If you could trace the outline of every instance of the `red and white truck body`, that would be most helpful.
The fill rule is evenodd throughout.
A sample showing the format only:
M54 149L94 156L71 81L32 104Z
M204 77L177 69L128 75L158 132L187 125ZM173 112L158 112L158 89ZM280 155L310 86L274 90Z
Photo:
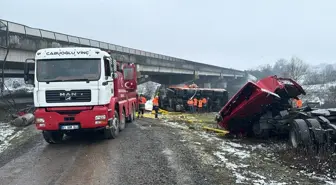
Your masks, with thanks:
M137 107L137 95L136 68L134 64L122 64L113 59L110 54L99 49L93 48L74 47L72 48L52 48L37 50L35 58L35 74L34 79L29 79L29 73L27 59L25 69L25 81L34 85L34 104L36 108L35 115L35 122L37 129L42 130L45 140L50 143L56 143L62 140L64 134L72 133L72 131L89 129L100 130L105 134L106 138L115 138L120 131L124 129L127 121L133 121L135 117L135 111Z

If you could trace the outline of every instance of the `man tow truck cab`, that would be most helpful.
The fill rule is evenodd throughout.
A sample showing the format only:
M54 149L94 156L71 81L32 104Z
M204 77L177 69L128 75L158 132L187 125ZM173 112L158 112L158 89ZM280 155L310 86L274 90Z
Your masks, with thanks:
M135 114L137 106L137 85L136 68L134 64L121 64L111 57L107 52L94 48L87 48L76 47L72 48L54 48L42 49L37 51L34 59L26 59L24 77L26 84L34 84L34 104L36 109L35 113L35 122L37 129L42 130L44 138L48 143L57 143L62 141L64 134L71 135L73 132L81 130L97 130L104 135L106 139L116 138L120 132L125 128L127 122L132 122L135 118ZM35 77L30 76L28 65L31 60L34 62L35 70Z

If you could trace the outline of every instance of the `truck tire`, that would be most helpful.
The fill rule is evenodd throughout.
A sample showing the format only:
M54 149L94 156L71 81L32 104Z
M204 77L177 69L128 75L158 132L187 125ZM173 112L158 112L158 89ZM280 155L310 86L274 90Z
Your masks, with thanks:
M135 105L133 105L132 114L133 118L132 116L132 120L133 122L136 118L136 109Z
M42 133L44 138L46 142L50 144L54 144L61 143L63 140L63 136L65 135L61 132L57 131L43 131Z
M307 124L311 127L311 134L314 139L315 144L320 145L324 143L325 143L324 134L323 127L322 129L321 125L317 119L306 119Z
M120 123L119 116L117 111L115 111L114 114L114 118L110 121L109 122L109 128L105 128L104 131L104 135L106 139L115 139L119 134L119 127Z
M127 120L124 108L120 117L120 128L119 126L120 131L124 130L126 126L126 118Z
M302 119L294 119L292 123L289 134L289 138L290 144L293 148L297 148L306 146L310 146L312 143L312 141L309 129L307 123Z
M253 134L256 138L261 139L268 139L270 134L270 130L268 129L262 129L260 123L261 125L260 121L257 121L253 123L252 128Z
M127 122L125 123L132 123L135 119L135 107L133 104L131 108L131 113L130 114L127 118Z

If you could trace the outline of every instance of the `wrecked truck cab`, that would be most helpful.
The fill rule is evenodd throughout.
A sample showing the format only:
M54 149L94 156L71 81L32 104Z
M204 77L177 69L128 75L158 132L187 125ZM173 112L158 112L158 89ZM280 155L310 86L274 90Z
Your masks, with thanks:
M252 126L255 122L259 122L261 117L266 115L267 112L272 117L284 110L291 107L289 100L293 98L297 99L298 95L305 95L305 92L301 86L292 79L283 78L279 78L276 76L270 76L255 82L249 82L244 85L227 103L219 112L216 118L219 127L227 130L232 133L243 132L248 132L252 130ZM271 126L268 124L259 124L259 130L263 128L266 129Z
M219 112L216 118L219 127L227 130L232 134L241 134L253 136L258 138L267 139L271 134L280 135L288 134L290 145L294 148L304 147L315 151L331 149L333 153L336 145L336 109L316 109L308 106L301 108L294 108L291 103L291 99L298 99L298 96L306 94L302 87L292 79L282 78L275 76L270 76L258 81L257 83L249 82L242 87L228 102Z

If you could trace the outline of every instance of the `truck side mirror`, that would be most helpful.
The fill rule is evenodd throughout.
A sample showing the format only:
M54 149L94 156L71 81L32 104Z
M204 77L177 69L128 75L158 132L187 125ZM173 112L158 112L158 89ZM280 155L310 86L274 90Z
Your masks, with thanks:
M33 86L34 82L34 78L32 78L33 74L31 75L29 74L29 62L27 61L33 61L31 62L30 63L34 63L35 61L35 59L33 58L29 58L25 60L24 67L24 80L26 84L32 84Z

